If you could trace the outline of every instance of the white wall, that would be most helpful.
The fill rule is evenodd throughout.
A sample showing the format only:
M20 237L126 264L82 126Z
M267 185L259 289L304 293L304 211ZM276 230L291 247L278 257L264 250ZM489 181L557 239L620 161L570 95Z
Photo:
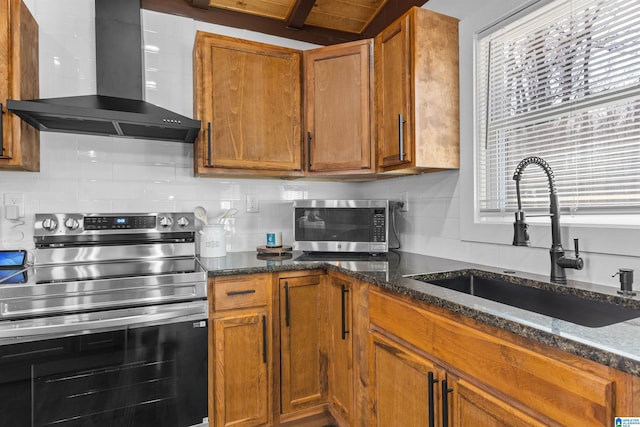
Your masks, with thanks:
M25 200L25 217L20 221L8 221L0 214L0 248L33 248L32 231L35 212L132 212L191 211L198 205L204 206L213 218L229 207L235 207L241 212L229 223L228 251L252 250L263 244L265 231L282 231L284 243L291 242L292 217L290 200L297 198L350 198L357 189L356 184L305 182L293 180L258 180L193 178L193 146L177 143L44 132L41 136L41 173L0 172L0 193L23 193ZM27 0L27 4L39 23L40 39L40 97L74 96L96 93L95 73L94 0ZM146 100L192 118L192 50L196 29L301 49L316 47L303 43L230 28L200 23L188 19L144 10L142 14L145 45L155 46L145 50ZM259 201L260 213L246 213L245 208L246 193L254 195Z
M364 197L397 199L402 191L409 192L409 212L402 213L397 222L404 250L544 274L549 272L549 227L535 227L532 233L538 247L518 248L511 246L511 224L506 224L486 232L484 227L473 222L473 34L526 1L522 0L483 0L481 5L475 0L431 0L423 7L460 18L461 170L398 178L372 183L328 183L299 181L192 178L193 148L184 144L48 133L42 133L41 173L0 172L0 193L20 192L25 195L25 219L19 223L0 219L0 247L32 247L33 214L37 212L118 212L190 210L201 204L215 217L229 207L237 207L241 212L229 226L228 251L252 250L263 242L265 230L282 230L285 244L291 240L290 200L294 198L339 198ZM67 96L95 93L94 13L92 0L26 0L40 25L40 80L42 97ZM144 44L158 47L145 53L147 87L146 100L192 117L192 90L191 53L195 30L202 30L301 49L314 47L307 44L237 29L195 22L189 19L143 11ZM618 287L618 279L609 277L621 266L640 270L639 245L625 237L625 228L594 238L602 231L585 227L577 230L564 228L565 247L571 248L568 238L581 237L587 266L580 272L568 271L569 277ZM244 202L247 193L256 195L260 202L260 214L245 213Z

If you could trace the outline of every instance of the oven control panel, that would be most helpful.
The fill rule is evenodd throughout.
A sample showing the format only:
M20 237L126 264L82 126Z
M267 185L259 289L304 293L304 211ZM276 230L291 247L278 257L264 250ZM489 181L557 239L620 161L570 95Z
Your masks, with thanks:
M84 218L84 226L85 230L96 230L107 229L111 230L116 229L151 229L156 228L156 216L90 216Z
M195 232L194 214L189 212L179 213L111 214L78 214L74 213L64 214L36 214L34 229L34 236L70 235L87 234L117 234L161 232Z

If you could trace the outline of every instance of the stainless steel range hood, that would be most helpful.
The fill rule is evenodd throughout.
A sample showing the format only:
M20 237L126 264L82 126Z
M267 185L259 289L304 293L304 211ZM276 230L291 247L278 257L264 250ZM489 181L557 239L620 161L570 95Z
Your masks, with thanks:
M201 127L200 121L189 118L144 101L143 96L144 86L142 52L142 37L140 19L140 0L95 0L96 64L97 95L27 100L7 100L7 108L32 126L42 131L105 135L193 143Z

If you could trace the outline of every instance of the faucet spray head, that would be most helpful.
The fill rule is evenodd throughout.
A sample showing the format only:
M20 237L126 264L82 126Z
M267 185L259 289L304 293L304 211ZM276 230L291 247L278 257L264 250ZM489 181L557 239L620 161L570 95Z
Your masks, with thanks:
M529 226L525 220L525 214L523 210L518 210L515 214L514 231L513 246L530 246L529 236L528 231Z

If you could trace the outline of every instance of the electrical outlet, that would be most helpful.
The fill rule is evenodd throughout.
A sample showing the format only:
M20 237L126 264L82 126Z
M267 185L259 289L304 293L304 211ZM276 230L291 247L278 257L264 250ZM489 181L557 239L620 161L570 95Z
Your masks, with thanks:
M408 212L409 210L409 204L408 195L408 191L405 191L400 193L400 200L403 204L403 205L400 209L401 212Z
M255 195L253 194L247 194L246 197L246 212L253 213L259 213L259 202Z
M4 206L16 206L17 208L19 217L24 217L24 193L5 193L4 198ZM15 208L11 208L8 210L15 209Z

